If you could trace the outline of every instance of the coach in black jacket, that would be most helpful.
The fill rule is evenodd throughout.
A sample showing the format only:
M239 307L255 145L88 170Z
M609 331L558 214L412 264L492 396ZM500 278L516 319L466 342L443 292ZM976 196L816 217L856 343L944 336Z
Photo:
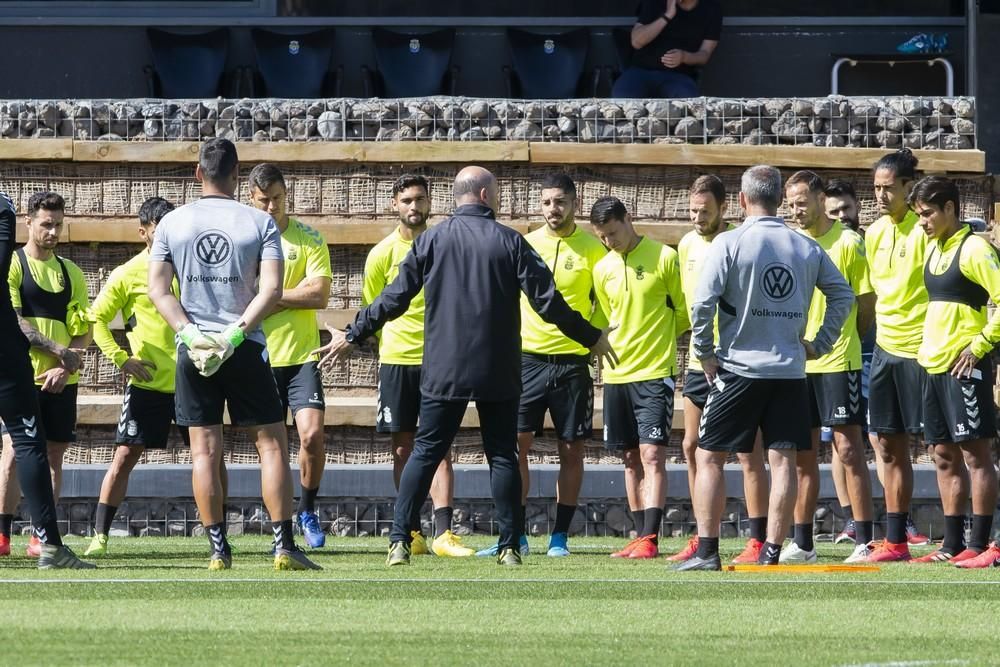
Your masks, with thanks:
M516 415L521 390L519 301L522 290L541 317L612 364L617 361L604 333L597 329L569 307L555 287L550 270L520 234L494 220L499 189L495 177L486 169L472 166L460 171L453 186L457 208L451 217L420 235L400 266L398 278L342 332L334 332L334 340L321 351L328 353L323 362L346 355L353 345L374 334L387 321L404 314L412 298L423 288L425 301L425 331L421 381L422 401L414 449L401 475L390 542L389 565L409 562L410 528L428 494L435 470L451 445L469 401L476 400L484 446L491 469L492 488L500 526L498 563L521 564L517 545L523 528L516 443Z

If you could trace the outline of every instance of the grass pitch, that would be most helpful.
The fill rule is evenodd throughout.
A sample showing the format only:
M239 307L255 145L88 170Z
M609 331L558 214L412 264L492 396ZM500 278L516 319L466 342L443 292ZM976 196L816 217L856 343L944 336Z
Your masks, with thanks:
M448 665L892 665L896 667L1000 664L997 647L1000 570L963 571L948 565L885 564L879 572L841 574L673 573L664 561L628 561L607 558L624 540L576 537L569 542L574 555L560 560L544 556L545 538L531 540L534 552L521 568L501 569L492 559L415 557L410 567L385 568L385 540L330 538L326 549L310 553L323 572L274 572L267 537L234 538L234 569L220 573L207 572L207 542L201 538L113 539L98 571L39 572L23 554L24 538L14 540L15 555L0 562L4 664L91 665L305 665L309 664ZM849 546L818 545L822 562L838 563L850 553ZM723 555L739 552L742 541L723 541ZM681 548L682 540L662 540L664 553ZM78 537L67 541L80 554L87 544ZM467 539L476 548L488 546L489 538Z

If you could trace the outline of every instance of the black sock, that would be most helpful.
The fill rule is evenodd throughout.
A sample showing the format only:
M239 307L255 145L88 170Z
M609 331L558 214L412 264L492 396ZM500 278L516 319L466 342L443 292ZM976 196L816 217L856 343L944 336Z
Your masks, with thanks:
M95 516L95 529L98 534L108 535L116 513L117 507L108 505L103 503L98 503Z
M941 548L944 551L953 555L957 554L965 549L965 541L964 537L965 527L965 515L944 515L944 537Z
M0 535L9 538L11 537L13 517L11 514L0 514Z
M781 545L769 542L765 542L761 550L758 560L758 564L769 565L777 564L778 562L781 549Z
M451 530L453 514L453 508L449 506L433 509L434 537L436 538Z
M213 553L228 555L232 554L230 548L226 535L226 527L224 522L204 526L212 544Z
M699 536L698 541L698 548L695 556L703 559L718 556L719 546L719 537L705 537Z
M645 511L645 517L643 527L643 536L652 536L652 540L654 544L658 544L658 538L661 527L663 512L662 506L657 508L647 508Z
M857 544L869 544L874 538L874 528L872 520L855 520L855 527L856 531L855 542Z
M980 515L974 514L972 518L972 528L970 540L968 544L968 548L981 552L986 550L989 544L993 521L993 515Z
M568 533L569 527L577 509L576 505L566 505L557 503L556 508L556 518L553 530L553 534L560 533Z
M291 519L287 519L282 521L272 522L272 528L274 536L275 549L294 550L295 548L293 529L293 523Z
M636 510L631 510L635 530L641 538L641 531L643 530L645 521L645 510L641 509Z
M794 524L794 541L802 550L809 551L814 550L813 535L813 525L811 522L804 524Z
M762 517L753 517L749 518L750 538L754 539L760 542L764 542L766 538L767 522L768 518L766 515Z
M906 535L906 525L908 516L908 512L889 512L887 515L886 538L887 542L895 544L902 544L907 542Z
M319 488L309 489L302 487L302 494L299 501L298 508L298 513L308 512L313 513L315 512L315 503Z

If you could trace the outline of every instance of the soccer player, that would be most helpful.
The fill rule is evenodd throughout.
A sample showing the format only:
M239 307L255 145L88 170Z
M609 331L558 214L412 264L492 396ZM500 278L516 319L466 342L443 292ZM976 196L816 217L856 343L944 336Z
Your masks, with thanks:
M880 158L874 168L875 192L882 216L869 227L865 239L871 282L876 294L876 345L873 356L869 387L869 429L878 434L877 455L882 459L887 521L885 538L867 559L872 562L910 560L906 529L913 486L910 435L923 433L922 403L926 372L917 359L927 307L928 297L923 277L927 237L918 223L920 218L910 208L907 199L916 177L917 158L906 148Z
M86 316L89 300L84 274L75 263L55 254L63 224L65 204L63 197L53 192L37 192L29 198L27 223L28 241L16 254L16 261L12 261L7 279L11 302L19 316L21 326L31 345L30 353L39 402L41 425L46 436L48 457L51 470L54 500L57 504L61 487L63 457L70 443L76 441L77 387L83 351L91 342L91 327ZM0 517L13 514L19 492L13 473L15 465L14 451L6 448L0 464L0 486L6 489L0 508ZM40 553L40 539L34 534L29 540L27 555L37 557Z
M519 233L494 221L499 198L497 178L479 166L468 166L460 171L453 186L457 206L453 215L419 236L400 265L398 277L342 332L333 331L333 339L322 350L325 364L346 354L390 320L403 315L423 287L425 299L425 332L421 382L421 408L413 452L407 461L400 480L387 561L389 566L410 564L412 522L429 491L433 477L458 430L470 399L476 400L500 530L499 566L519 566L523 563L518 546L523 523L516 445L517 410L520 387L519 303L522 290L538 312L572 338L615 364L618 360L608 342L607 331L599 331L568 306L554 286L551 271Z
M938 483L944 511L944 539L940 548L915 562L951 562L962 568L986 568L1000 562L1000 547L989 543L997 500L998 481L992 453L993 442L997 434L993 393L994 371L990 353L1000 340L1000 311L987 320L987 303L1000 303L1000 261L994 248L960 220L959 190L953 180L934 175L917 181L907 199L929 241L923 277L929 300L917 360L928 373L923 394L924 441L933 444ZM973 517L970 541L965 546L965 521L971 492Z
M424 345L424 296L422 291L415 296L402 316L387 323L378 336L380 358L376 428L378 433L389 433L392 442L394 482L398 490L402 471L413 450L421 399L421 367ZM398 227L370 251L365 264L363 287L363 305L371 304L399 274L399 266L413 246L415 239L426 231L432 204L426 179L418 175L404 174L392 186L392 206L400 218ZM446 557L465 557L473 554L473 550L461 544L461 538L452 532L454 473L450 457L445 455L435 472L430 491L434 516L434 538L429 550L421 529L418 512L411 527L411 554L433 553Z
M810 431L805 375L806 358L818 358L831 351L854 301L854 293L820 246L787 227L776 214L783 196L780 172L766 165L748 168L741 180L740 205L749 217L738 229L721 234L713 243L705 259L692 310L694 349L712 386L702 414L694 500L699 536L698 553L675 568L679 570L720 570L718 547L721 514L725 503L724 462L732 451L751 451L758 428L768 451L771 476L767 539L757 562L776 565L796 498L796 452L810 447ZM809 305L817 286L828 299L823 325L811 341L803 339ZM718 316L719 339L714 338L714 318Z
M591 223L598 237L610 251L594 268L594 286L598 301L607 317L617 327L611 332L610 341L623 360L615 367L604 371L604 439L606 448L623 451L626 493L633 516L642 516L638 537L612 556L637 559L654 558L658 555L658 538L666 495L666 450L672 426L676 367L676 338L688 328L688 313L682 288L677 253L672 248L637 234L624 204L616 197L602 197L595 202L590 213Z
M723 218L726 208L726 192L722 180L715 175L702 175L693 182L689 195L689 211L694 228L681 239L678 250L681 280L686 302L690 310L704 257L713 240L721 233L734 227L725 224ZM737 455L743 470L744 495L749 517L750 536L744 551L734 559L733 563L756 563L760 550L766 538L768 489L768 480L763 458L763 448L757 440L751 453ZM684 410L684 438L682 444L687 464L689 493L693 494L696 472L696 454L698 442L698 428L703 408L709 392L709 386L702 368L694 352L693 344L689 348L688 361L683 388ZM668 557L668 561L680 562L689 559L696 553L698 538L694 534L682 551Z
M522 489L522 506L526 506L530 485L529 454L536 433L541 433L546 410L550 411L558 440L560 465L556 491L556 516L547 551L550 557L568 557L568 531L577 506L584 470L584 444L592 434L593 384L589 350L566 336L556 326L547 323L533 310L525 295L521 296L521 365L522 391L518 414L518 442ZM524 237L551 270L557 288L570 306L598 328L607 326L606 318L596 302L593 280L594 267L607 253L597 238L581 229L575 224L576 188L572 179L564 173L554 173L545 177L541 185L541 211L545 224ZM522 535L521 552L527 552L527 538ZM492 548L480 552L488 556Z
M202 145L195 175L202 185L202 197L167 214L158 225L149 258L149 296L158 311L177 334L176 397L176 422L189 427L193 464L193 486L196 503L212 548L209 570L223 570L231 567L231 551L225 534L224 493L220 471L223 457L222 425L223 411L227 406L233 425L254 430L260 459L263 501L271 518L275 544L274 568L278 570L318 569L293 542L292 487L283 408L269 363L261 321L272 310L282 295L282 254L279 231L272 217L232 199L238 185L238 158L235 145L226 139L211 139ZM180 286L179 300L171 289L175 274Z
M286 207L287 188L282 172L272 163L260 163L249 174L250 198L254 207L267 213L274 219L280 232L284 271L282 296L261 323L267 342L268 355L285 411L290 409L299 435L300 447L298 455L301 494L297 510L297 521L309 548L322 548L325 544L325 535L316 511L315 503L325 467L325 401L321 375L312 351L319 347L319 333L316 318L316 310L325 308L328 303L332 278L329 250L321 235L314 229L289 216Z
M101 350L129 379L115 436L116 448L113 460L103 480L95 517L94 536L84 556L104 556L107 552L108 536L117 508L125 497L130 474L146 447L163 449L167 445L171 423L174 419L174 383L176 356L173 332L157 311L147 295L149 252L158 222L175 207L161 197L151 197L142 204L138 212L139 224L138 233L145 246L144 250L123 265L113 270L88 313L94 328L94 340ZM111 333L110 323L121 313L132 354L121 348ZM180 427L185 444L189 445L186 428Z
M4 450L12 449L17 463L17 478L28 502L34 533L41 541L38 568L91 569L94 565L78 559L69 547L63 545L59 533L46 442L39 405L39 396L34 384L33 364L29 356L30 344L26 332L36 341L41 342L39 333L18 314L13 304L11 290L0 290L0 420L2 424ZM12 201L5 193L0 193L0 277L9 275L15 245L16 217ZM0 538L0 556L10 554L10 534L12 515L0 516L3 532ZM49 217L48 211L39 216Z
M861 382L861 334L870 328L874 318L874 295L871 288L863 237L826 215L822 180L813 171L798 171L784 185L792 222L797 224L800 232L818 243L851 287L856 297L838 338L826 355L806 362L807 383L812 431L812 448L798 452L797 461L798 494L794 511L794 540L782 551L779 563L813 563L817 561L813 540L813 522L819 491L818 451L821 444L820 427L832 429L832 445L845 469L848 495L856 531L856 548L846 562L862 562L869 555L873 532L873 511L870 476L865 455L863 428L865 424ZM805 338L812 339L821 327L826 308L825 296L818 290L813 296L808 313Z

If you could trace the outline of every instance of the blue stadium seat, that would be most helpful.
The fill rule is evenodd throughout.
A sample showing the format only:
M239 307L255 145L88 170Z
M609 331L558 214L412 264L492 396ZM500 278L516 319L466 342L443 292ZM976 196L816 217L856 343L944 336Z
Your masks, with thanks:
M376 27L372 29L377 67L374 72L362 65L366 96L395 97L414 97L444 94L454 95L459 67L451 63L455 32L452 28L420 32L414 31L400 32Z
M590 36L587 27L559 33L544 33L508 28L507 33L512 66L503 68L506 79L508 96L514 98L537 99L554 99L595 96L600 76L600 68L595 68L586 76L584 71L589 47Z
M334 28L315 30L269 30L254 27L251 32L256 58L257 71L251 83L251 97L316 98L339 95L341 66L331 71L330 64L334 39Z
M207 98L231 94L223 80L229 44L229 31L225 28L196 33L171 31L148 27L147 33L152 53L152 64L143 68L147 78L149 97L177 98Z

